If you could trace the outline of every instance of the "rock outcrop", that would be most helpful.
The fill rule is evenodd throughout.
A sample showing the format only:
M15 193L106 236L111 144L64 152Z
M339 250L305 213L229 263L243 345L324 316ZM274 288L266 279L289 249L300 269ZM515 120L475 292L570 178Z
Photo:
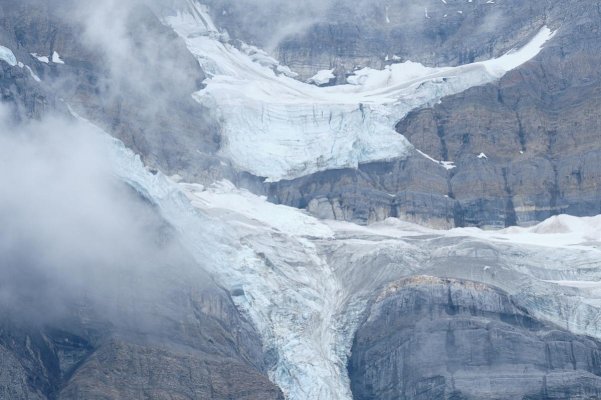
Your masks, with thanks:
M536 31L545 20L546 3L511 1L488 3L484 1L454 1L442 2L438 0L393 2L362 0L349 3L342 1L311 1L307 3L269 2L269 6L262 6L252 1L208 0L207 4L211 5L214 19L233 36L272 51L282 63L289 66L305 80L320 70L335 69L341 83L345 81L345 75L360 67L382 68L392 62L410 60L432 66L460 65L499 56ZM270 19L270 26L265 26L264 21Z
M508 74L497 83L471 89L461 94L444 98L440 104L413 112L397 124L396 129L419 150L434 159L454 162L455 168L446 170L416 151L409 159L363 165L357 170L332 171L272 185L270 192L273 201L307 208L319 215L361 222L368 222L392 216L401 216L411 221L428 223L435 226L493 226L528 225L562 213L585 216L601 213L601 178L598 167L601 161L600 135L601 127L595 111L599 108L598 92L601 85L599 73L599 9L592 3L576 1L569 4L556 4L547 11L547 23L559 30L556 36L534 60Z
M428 277L413 277L394 283L384 289L372 305L366 320L359 329L354 340L349 367L353 393L355 400L379 399L541 399L592 399L601 396L601 343L588 338L574 335L554 326L542 323L517 306L507 294L487 285L466 281Z
M180 38L170 29L164 26L147 2L125 2L114 10L103 10L103 5L90 6L79 2L61 1L40 2L36 0L19 1L7 0L0 3L0 42L14 52L18 60L31 68L41 81L36 83L25 68L13 67L4 97L9 102L28 106L19 113L29 117L39 118L44 111L57 111L68 116L68 107L81 116L90 120L121 140L140 155L149 167L159 169L168 174L178 173L191 181L210 181L225 177L236 181L236 173L221 159L215 155L220 147L220 129L212 111L192 100L191 94L201 88L205 74ZM26 85L14 75L17 70L32 83ZM63 63L52 62L55 51ZM106 28L106 33L98 30L101 25Z
M282 400L283 396L278 388L268 380L262 359L260 339L252 327L239 316L234 305L223 291L209 290L189 298L194 316L176 326L176 321L163 321L173 324L172 331L177 337L168 337L167 332L145 331L132 332L116 328L101 319L90 320L89 314L76 324L62 322L53 326L15 326L4 315L0 336L0 350L2 365L0 376L0 399L12 400L27 399L118 399L142 397L152 399L265 399ZM90 310L79 310L81 314Z

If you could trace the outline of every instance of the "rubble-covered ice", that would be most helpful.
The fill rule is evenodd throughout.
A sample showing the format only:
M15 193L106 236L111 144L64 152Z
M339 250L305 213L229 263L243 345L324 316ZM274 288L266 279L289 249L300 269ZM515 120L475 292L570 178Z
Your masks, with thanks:
M210 77L206 82L207 87L194 95L196 99L215 108L222 122L225 140L222 155L232 160L240 169L273 181L294 178L324 170L356 166L360 163L406 157L412 145L394 130L395 124L413 109L436 102L443 97L461 92L471 87L491 82L535 56L553 34L546 26L525 46L496 59L452 68L429 68L417 63L407 62L388 66L383 70L361 69L348 79L349 84L330 87L319 87L293 79L287 71L274 60L258 49L242 45L242 51L230 44L226 33L221 33L211 20L206 8L192 0L188 0L188 8L164 19L183 39Z

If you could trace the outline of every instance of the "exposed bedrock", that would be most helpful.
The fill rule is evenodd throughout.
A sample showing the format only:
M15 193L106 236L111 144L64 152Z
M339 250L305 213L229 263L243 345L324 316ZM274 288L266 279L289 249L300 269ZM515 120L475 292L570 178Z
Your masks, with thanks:
M494 3L453 1L445 3L438 0L406 1L363 0L346 3L341 1L298 3L271 1L269 7L262 7L254 1L206 0L212 7L213 16L217 23L227 29L231 35L272 51L281 62L300 74L302 79L307 79L320 70L335 69L340 84L345 81L345 75L357 67L383 68L388 62L410 60L432 66L460 65L499 56L536 31L544 21L548 4L540 2L508 1Z
M593 399L601 396L601 345L598 341L569 333L555 326L538 321L517 305L507 293L483 284L466 281L421 276L405 279L388 286L373 303L366 319L357 331L348 367L352 384L353 395L356 400L417 399Z
M559 31L534 60L504 76L498 83L471 89L464 93L444 98L442 103L412 112L395 127L419 150L436 160L453 161L456 167L448 170L415 151L406 159L363 164L358 169L330 170L294 180L262 185L260 178L235 170L230 161L216 155L223 146L220 125L212 110L195 102L189 95L200 88L205 74L180 38L162 23L149 8L141 6L124 11L126 31L122 35L126 58L121 58L90 38L84 27L62 17L73 10L25 1L7 0L0 5L0 40L42 80L37 82L26 69L0 62L2 100L12 106L15 121L38 117L51 110L67 114L67 104L79 114L93 121L138 153L147 165L190 181L207 183L226 178L257 193L268 194L271 201L308 209L317 216L365 223L395 217L439 227L528 225L556 214L591 215L601 213L601 139L597 111L601 106L599 66L601 50L599 8L587 1L560 2L543 5L520 2L468 5L450 18L439 14L444 2L428 8L431 18L426 21L420 4L420 22L427 25L443 19L441 35L417 47L406 44L415 42L409 21L395 18L399 5L389 5L391 26L377 22L385 4L362 5L355 10L334 8L324 15L339 28L363 6L371 9L366 19L359 20L359 36L347 59L362 60L360 48L383 54L377 47L368 45L372 29L397 30L404 40L385 39L387 43L401 46L408 59L426 62L435 54L438 60L431 65L451 65L496 56L524 42L544 24ZM328 54L330 44L346 37L335 29L327 30L338 39L329 40L319 35L304 40L296 33L286 39L303 43L286 49L288 56L304 58L303 46L317 46L309 54ZM234 31L230 25L241 18L234 4L211 2L217 22L237 36L260 45L265 43L252 32ZM494 15L499 26L512 28L485 33L493 42L470 32L478 26L489 24ZM66 64L40 62L29 53L50 56L56 50ZM470 53L474 55L453 60L447 55ZM250 31L257 24L242 18ZM319 56L302 61L319 63Z
M137 331L115 327L101 318L90 320L89 308L83 307L73 311L80 314L83 320L60 322L42 327L35 325L14 325L4 315L0 333L0 399L13 400L37 399L44 400L149 398L154 399L209 399L282 400L283 396L278 388L268 380L262 358L262 347L258 335L249 324L239 317L237 310L225 292L207 290L184 299L190 303L190 318L181 322L164 319L159 330L147 331L142 327Z
M411 221L424 222L437 226L491 226L528 225L557 214L567 213L579 216L595 215L601 212L601 128L597 114L601 104L601 78L599 74L601 21L600 10L594 4L578 1L550 8L547 21L560 30L536 58L505 76L497 83L470 89L463 93L444 98L441 103L409 113L395 128L419 150L435 160L453 161L456 168L447 170L416 151L406 160L366 164L355 170L332 171L272 185L271 198L275 201L307 208L318 215L362 222L367 222L392 216L401 216Z
M168 174L179 174L190 181L209 181L225 178L236 181L238 175L226 162L215 155L221 144L220 129L212 111L193 100L191 94L201 88L206 75L177 34L163 24L145 1L123 2L114 7L55 0L44 2L37 0L5 0L0 3L0 43L14 52L17 60L30 67L40 80L36 82L26 68L10 67L0 60L2 100L14 105L16 119L39 118L45 112L59 112L68 116L67 105L79 115L90 120L119 139L141 156L149 167L159 169ZM51 61L55 51L60 57L64 64ZM48 62L41 61L30 53L49 58ZM97 24L104 26L106 30L97 29Z

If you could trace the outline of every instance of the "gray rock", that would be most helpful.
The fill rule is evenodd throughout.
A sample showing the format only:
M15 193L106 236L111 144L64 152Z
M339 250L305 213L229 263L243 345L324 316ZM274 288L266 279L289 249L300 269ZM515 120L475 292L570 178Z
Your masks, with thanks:
M493 5L475 1L470 3L450 1L446 3L436 0L418 1L414 0L406 1L363 0L350 2L340 1L311 1L307 4L273 0L266 4L251 1L209 0L215 20L233 36L271 50L282 63L299 72L303 81L320 70L336 68L340 83L344 82L344 76L358 67L370 67L380 69L394 60L410 60L434 66L463 64L500 55L536 30L544 20L547 4L539 2L505 1ZM271 24L265 27L264 20L271 20Z
M541 323L515 304L506 293L484 284L458 280L428 277L413 277L389 285L374 302L365 321L356 334L348 366L355 400L372 399L591 399L601 396L601 343L588 338L574 335L549 324Z
M121 140L142 157L149 167L159 169L168 174L178 173L189 181L208 182L223 178L238 181L238 173L224 160L215 155L220 147L220 128L212 112L192 99L191 94L201 88L205 76L197 61L188 51L183 41L171 30L162 24L151 8L135 1L121 4L119 17L123 18L124 36L116 38L117 43L103 43L102 35L86 33L86 19L73 15L77 5L67 1L41 2L37 0L18 1L7 0L0 3L0 42L15 52L18 60L30 66L41 79L40 83L33 82L26 70L15 67L5 78L3 99L19 111L18 118L40 118L46 111L69 116L67 106ZM44 63L29 54L52 55L56 50L66 64Z
M559 29L557 35L534 60L509 73L497 83L471 89L463 93L445 98L433 107L414 111L397 124L396 129L418 149L436 159L454 162L457 168L447 171L415 152L408 160L363 165L357 170L332 171L272 185L270 191L272 201L317 210L317 214L363 223L391 216L400 216L411 221L426 222L435 226L466 226L499 227L514 225L529 225L560 213L567 213L579 216L595 215L601 212L601 192L599 168L601 157L599 119L595 116L600 104L598 93L601 82L598 69L600 49L599 9L589 2L576 1L569 3L553 3L546 11L546 24ZM343 212L323 214L326 201L340 208ZM534 16L523 28L539 22ZM486 158L477 158L483 152Z

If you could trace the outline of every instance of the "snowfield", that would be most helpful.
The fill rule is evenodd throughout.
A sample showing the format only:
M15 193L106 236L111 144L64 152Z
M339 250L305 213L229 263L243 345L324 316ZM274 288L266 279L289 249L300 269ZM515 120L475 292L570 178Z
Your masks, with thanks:
M393 129L395 124L413 109L437 102L442 98L498 79L508 72L536 56L554 33L545 27L526 45L499 58L453 68L429 68L417 63L409 62L394 64L381 71L365 68L357 71L348 80L349 84L331 87L320 87L293 79L294 73L255 47L242 45L240 50L230 44L227 34L220 32L213 23L206 7L191 0L187 0L187 10L163 18L184 40L210 78L205 82L207 87L193 96L200 102L211 105L219 111L225 142L222 155L232 160L240 169L273 181L295 178L324 170L356 166L361 163L405 157L412 148L411 144ZM334 76L327 69L313 78L314 84L323 84Z

